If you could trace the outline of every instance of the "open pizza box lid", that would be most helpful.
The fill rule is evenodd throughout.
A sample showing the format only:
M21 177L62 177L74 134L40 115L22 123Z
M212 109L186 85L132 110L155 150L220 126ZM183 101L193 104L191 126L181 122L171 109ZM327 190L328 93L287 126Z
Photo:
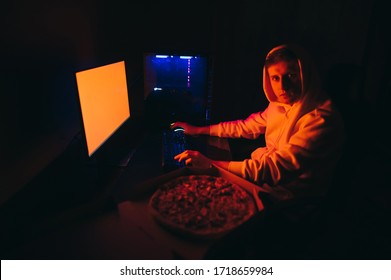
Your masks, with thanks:
M172 233L159 225L150 214L148 210L149 199L159 186L177 177L191 175L206 175L222 177L227 180L240 186L253 196L257 207L258 211L264 211L264 206L258 195L260 187L237 176L223 169L216 167L206 169L202 169L190 167L186 167L170 172L158 177L150 179L132 187L129 199L119 204L118 208L121 221L124 225L136 225L151 238L151 241L157 242L166 246L168 251L172 253L177 257L188 259L201 259L209 247L213 242L213 240L197 241L187 239Z

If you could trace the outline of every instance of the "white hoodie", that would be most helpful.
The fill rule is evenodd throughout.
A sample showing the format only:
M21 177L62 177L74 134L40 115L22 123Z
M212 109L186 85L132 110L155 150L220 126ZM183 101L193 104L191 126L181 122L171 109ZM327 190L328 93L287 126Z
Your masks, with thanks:
M282 200L306 196L322 196L326 192L334 171L337 162L340 156L345 136L342 119L330 100L321 89L319 76L313 64L306 53L295 45L281 45L271 50L268 55L281 48L286 47L295 53L299 63L302 85L302 91L301 98L292 105L279 103L272 89L267 71L263 68L263 86L265 94L270 103L266 109L262 112L251 114L247 119L220 123L210 127L211 136L254 139L265 133L266 147L257 148L251 155L251 159L241 161L230 161L228 170L263 187L268 192Z

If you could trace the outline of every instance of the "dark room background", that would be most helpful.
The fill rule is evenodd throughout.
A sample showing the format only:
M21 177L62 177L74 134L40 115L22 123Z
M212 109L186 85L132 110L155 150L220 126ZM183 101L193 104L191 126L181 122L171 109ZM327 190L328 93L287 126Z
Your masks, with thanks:
M122 1L84 0L52 1L44 0L30 1L24 0L12 1L8 0L1 3L1 70L0 81L1 99L0 122L1 134L0 141L1 171L0 194L2 203L14 196L64 152L81 128L81 123L74 72L122 60L126 60L129 94L141 108L134 108L133 113L142 115L142 92L136 84L142 85L142 52L150 50L179 50L210 53L214 60L212 121L227 120L244 117L267 106L262 89L262 65L266 53L277 44L288 42L300 43L309 49L316 60L325 83L335 93L346 95L334 97L345 100L340 103L350 107L348 111L356 112L355 121L365 135L376 132L377 141L383 142L384 126L389 126L385 113L386 102L390 100L390 46L386 10L377 1L363 0L319 0L280 1L248 0L237 1L201 0L181 1L165 0Z

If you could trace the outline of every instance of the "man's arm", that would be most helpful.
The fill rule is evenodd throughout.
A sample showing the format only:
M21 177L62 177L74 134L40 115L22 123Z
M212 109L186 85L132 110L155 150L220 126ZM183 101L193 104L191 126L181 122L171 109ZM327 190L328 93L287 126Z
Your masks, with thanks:
M211 164L215 165L226 170L228 170L228 167L230 162L228 161L223 161L211 160Z

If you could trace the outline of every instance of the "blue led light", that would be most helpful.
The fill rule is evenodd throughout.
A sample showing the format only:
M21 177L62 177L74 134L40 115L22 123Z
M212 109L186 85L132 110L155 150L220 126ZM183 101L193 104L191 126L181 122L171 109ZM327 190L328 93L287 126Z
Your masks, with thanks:
M157 55L154 57L159 58L166 58L169 56L167 55Z
M194 57L190 56L180 56L180 59L191 59Z

